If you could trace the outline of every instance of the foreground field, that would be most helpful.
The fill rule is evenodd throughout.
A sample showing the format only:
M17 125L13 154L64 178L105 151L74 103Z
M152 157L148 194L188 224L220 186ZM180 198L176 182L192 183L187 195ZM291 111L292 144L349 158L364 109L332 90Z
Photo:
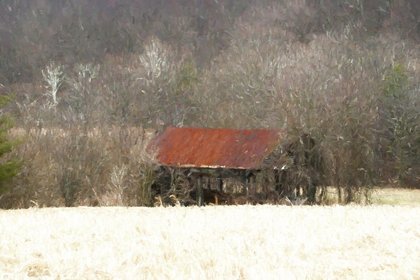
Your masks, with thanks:
M99 208L35 209L6 211L0 209L0 279L20 279L33 277L37 279L419 279L420 271L420 207L370 206L295 207L279 206L231 206L227 207L121 208Z

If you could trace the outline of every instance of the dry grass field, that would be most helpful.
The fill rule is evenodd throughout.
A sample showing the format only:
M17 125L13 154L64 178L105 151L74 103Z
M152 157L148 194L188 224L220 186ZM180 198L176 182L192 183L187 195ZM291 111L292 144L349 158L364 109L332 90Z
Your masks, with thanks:
M0 279L420 279L420 207L383 205L367 206L294 206L236 206L152 208L127 208L115 207L93 208L52 208L20 210L0 210Z

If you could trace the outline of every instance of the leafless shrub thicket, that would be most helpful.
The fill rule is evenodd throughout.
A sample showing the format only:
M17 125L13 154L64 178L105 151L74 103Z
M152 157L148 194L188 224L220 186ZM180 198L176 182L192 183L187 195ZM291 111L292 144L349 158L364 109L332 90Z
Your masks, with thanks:
M83 130L83 128L76 128L64 130L58 129L32 129L28 132L23 132L25 140L12 156L24 159L24 164L19 175L14 179L12 191L0 199L1 207L31 207L34 203L41 207L55 206L100 205L141 205L150 206L153 201L151 186L154 180L154 171L153 158L144 151L150 138L150 134L145 133L142 128L103 127L95 129ZM11 137L20 137L21 133Z
M416 1L405 0L385 5L380 1L267 1L255 3L251 1L197 1L193 5L187 0L167 5L137 1L127 4L123 0L118 8L113 9L111 4L97 10L89 6L78 10L65 3L53 5L49 8L40 1L29 4L11 0L1 7L4 44L0 49L0 79L2 93L15 92L15 104L7 109L16 116L16 124L28 133L24 142L14 154L25 161L22 171L13 183L8 198L10 207L28 207L32 200L44 206L101 204L150 205L153 200L150 187L154 179L151 161L145 157L142 129L132 131L126 127L154 128L159 132L163 125L239 128L283 128L291 140L305 133L317 141L310 153L323 155L317 164L317 175L322 190L335 185L345 203L369 194L370 187L387 183L418 187L420 142L419 119L419 70L418 31L419 7ZM303 178L310 178L313 170L304 166L293 171ZM117 134L109 134L111 125L119 126ZM87 136L93 131L98 131L97 137ZM50 127L63 129L65 133L56 131ZM28 19L13 22L16 17ZM114 17L114 23L110 24L109 17Z

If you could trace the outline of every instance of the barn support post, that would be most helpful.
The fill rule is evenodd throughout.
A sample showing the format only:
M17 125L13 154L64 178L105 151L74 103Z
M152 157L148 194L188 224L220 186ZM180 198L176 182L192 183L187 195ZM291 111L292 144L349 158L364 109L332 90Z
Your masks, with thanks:
M198 176L196 180L196 195L197 205L200 207L204 206L204 195L202 185L202 176Z
M253 172L246 172L246 183L247 193L245 194L249 195L251 193L255 193L255 175Z
M171 178L170 183L170 193L174 193L175 189L175 169L173 168L168 169L170 170L170 174Z
M222 178L218 178L218 183L217 188L219 192L222 192L223 190L223 179Z
M241 181L243 185L242 186L242 195L248 196L249 188L248 180L246 170L241 170L239 174Z
M206 180L206 188L209 190L211 190L211 182L210 177L207 177Z
M256 176L253 172L252 175L249 179L251 188L252 188L252 193L254 193L254 195L257 191L256 186Z
M275 190L280 194L282 194L284 191L280 178L280 171L278 169L274 169L274 174Z

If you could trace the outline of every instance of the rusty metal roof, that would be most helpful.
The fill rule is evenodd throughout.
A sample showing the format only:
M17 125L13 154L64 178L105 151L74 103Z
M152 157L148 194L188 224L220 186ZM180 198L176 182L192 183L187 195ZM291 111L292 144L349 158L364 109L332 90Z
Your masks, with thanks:
M159 136L151 141L147 149L150 152L155 151L156 155L156 161L163 165L178 167L217 168L248 169L256 169L269 154L278 146L281 135L281 131L277 130L250 130L228 129L210 129L167 127L165 131Z

